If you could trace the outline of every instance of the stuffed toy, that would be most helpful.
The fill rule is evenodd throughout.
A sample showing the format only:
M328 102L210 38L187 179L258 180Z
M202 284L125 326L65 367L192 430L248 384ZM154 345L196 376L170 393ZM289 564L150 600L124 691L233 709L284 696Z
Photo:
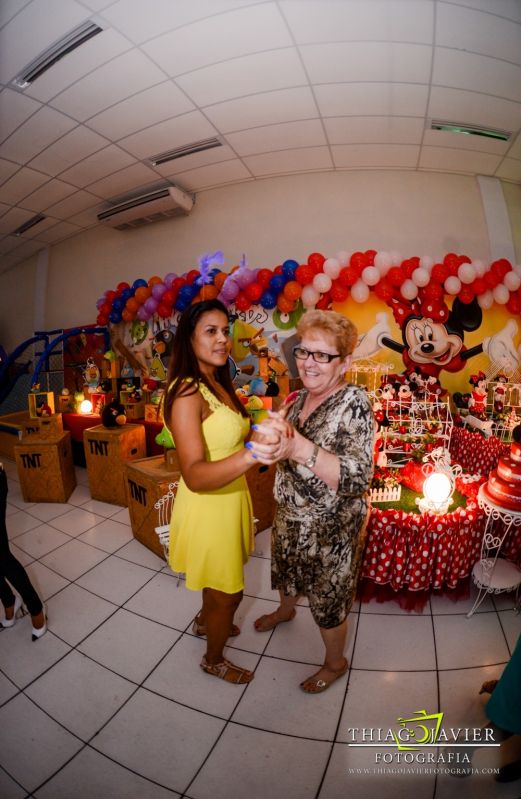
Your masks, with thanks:
M101 420L103 425L108 428L113 428L126 424L126 418L124 406L116 400L114 400L103 408L101 415Z

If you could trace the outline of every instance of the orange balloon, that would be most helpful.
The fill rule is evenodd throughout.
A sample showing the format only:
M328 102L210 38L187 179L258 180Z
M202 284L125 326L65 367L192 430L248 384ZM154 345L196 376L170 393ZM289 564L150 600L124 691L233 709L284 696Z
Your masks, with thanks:
M205 284L201 289L199 293L201 300L209 300L217 298L219 293L219 289L214 285L210 284Z
M202 301L202 293L201 291L196 295L195 295L191 301L191 304L195 304Z
M128 311L132 313L138 312L137 311L139 307L139 303L134 297L130 297L127 301L125 306Z
M288 313L292 312L295 308L295 301L289 300L282 292L277 299L277 306L279 310L283 313Z
M135 313L130 311L126 308L122 310L122 317L123 321L128 322L132 321L135 317Z
M225 272L221 271L222 272L217 273L214 278L214 284L219 291L220 291L224 282L228 276L229 275Z
M161 278L158 276L151 276L148 281L148 285L149 287L153 287L155 285L163 282Z
M291 301L295 301L301 297L302 291L302 286L296 281L292 280L287 282L283 290L283 293L286 298Z
M138 302L142 305L151 294L151 289L148 287L144 287L142 286L137 289L135 293L135 297Z

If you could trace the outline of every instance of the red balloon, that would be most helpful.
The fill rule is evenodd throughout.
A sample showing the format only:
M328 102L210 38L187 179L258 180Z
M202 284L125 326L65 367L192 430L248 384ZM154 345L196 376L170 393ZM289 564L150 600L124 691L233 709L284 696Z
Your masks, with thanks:
M388 302L393 296L393 288L385 279L382 280L375 286L374 291L375 295L384 302Z
M326 259L321 253L315 253L310 254L307 259L308 265L312 267L315 271L315 273L322 270L323 265Z
M115 291L107 291L105 294L106 303L107 302L111 304L113 300L117 297L117 292Z
M166 290L163 294L161 298L160 304L171 307L175 301L177 295L177 291L174 291L173 287Z
M348 266L343 268L340 273L338 279L342 285L346 287L350 287L354 285L360 277L360 273L358 269L352 266Z
M509 299L506 304L506 308L511 314L516 315L521 314L521 298L518 291L511 294Z
M334 280L330 292L332 301L337 303L344 302L347 298L349 293L347 288L338 280Z
M475 299L475 294L472 288L468 285L463 285L460 291L458 296L460 301L465 304L469 304Z
M484 294L487 289L486 283L484 279L478 277L470 285L472 289L476 296L480 296L480 295Z
M104 326L108 323L108 316L105 314L100 312L97 317L96 321L97 325Z
M484 276L484 281L488 289L492 289L496 287L502 278L495 275L493 271L488 271Z
M452 270L455 266L456 270L460 264L458 255L454 253L449 253L444 256L443 263Z
M256 303L259 301L262 294L264 290L263 286L257 282L253 282L246 287L244 291L245 294L252 303Z
M101 314L106 315L108 318L108 315L111 311L111 303L107 302L106 302L101 305L101 306L99 310Z
M377 253L377 251L372 249L365 251L366 261L367 259L367 263L366 265L370 266L374 265L374 259Z
M273 276L273 274L271 270L265 268L258 271L257 276L257 282L264 288L268 288L270 280Z
M459 257L459 261L460 265L464 263L472 263L471 259L468 256L464 255L460 255Z
M130 287L129 283L125 282L119 282L117 286L117 290L120 294L124 289L130 288Z
M171 285L171 290L176 292L177 293L181 287L182 286L187 284L187 282L184 278L180 277L179 277L175 279ZM164 293L163 296L164 298Z
M507 259L498 259L491 264L491 270L495 275L499 277L501 281L507 272L511 271L512 267L510 263Z
M306 264L304 264L297 267L295 271L295 277L298 283L302 286L306 285L312 282L315 273L312 267Z
M172 306L162 302L158 305L157 310L157 314L162 318L168 318L171 314L172 310Z
M360 274L363 269L368 265L368 260L366 255L364 252L356 251L351 255L350 260L350 266L358 269Z
M401 268L396 266L391 268L388 272L386 276L388 283L392 286L397 287L401 286L405 279L405 275Z
M449 277L450 273L450 269L446 264L438 263L433 266L431 273L431 279L441 284Z
M432 282L425 287L421 290L421 296L427 300L433 301L434 300L442 300L444 296L444 290L439 283Z
M247 311L251 306L251 301L245 292L241 291L236 297L234 301L235 306L238 311Z
M276 266L274 270L273 269L274 274L283 274L283 272L282 265L277 265L279 266Z
M326 310L330 308L331 304L331 296L329 292L327 292L321 296L319 300L316 304L316 308L320 310Z
M407 279L411 278L412 274L416 267L414 263L413 264L413 259L406 259L401 263L401 268Z
M414 256L409 259L409 261L414 265L414 269L418 268L420 265L420 257L416 256Z

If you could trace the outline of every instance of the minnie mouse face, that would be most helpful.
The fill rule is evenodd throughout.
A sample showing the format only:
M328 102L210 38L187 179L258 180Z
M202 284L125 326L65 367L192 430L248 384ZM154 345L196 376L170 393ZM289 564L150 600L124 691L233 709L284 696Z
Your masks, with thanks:
M405 342L408 348L410 359L416 363L423 364L435 364L442 367L449 363L461 351L463 343L461 336L448 332L445 324L434 322L430 319L414 316L407 321L403 334Z

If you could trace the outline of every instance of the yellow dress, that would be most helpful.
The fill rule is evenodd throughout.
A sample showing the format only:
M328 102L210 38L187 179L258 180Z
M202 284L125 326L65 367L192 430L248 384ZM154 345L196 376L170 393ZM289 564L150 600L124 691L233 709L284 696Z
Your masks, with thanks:
M198 590L207 587L231 594L241 591L244 587L243 566L253 548L253 518L252 505L245 476L242 475L222 488L205 492L192 492L181 477L175 501L170 527L170 566L174 571L185 573L187 589ZM214 461L224 459L242 448L250 427L249 420L219 401L204 384L200 384L199 390L210 407L211 413L202 423L206 461Z

